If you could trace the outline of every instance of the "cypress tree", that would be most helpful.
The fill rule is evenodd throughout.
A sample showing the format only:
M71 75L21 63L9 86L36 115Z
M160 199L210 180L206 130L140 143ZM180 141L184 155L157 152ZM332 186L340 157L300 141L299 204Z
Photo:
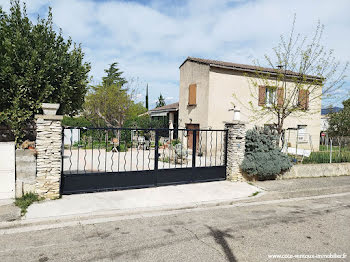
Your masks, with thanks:
M147 83L146 92L146 98L145 105L147 110L149 110L149 106L148 101L149 97L148 99L148 85Z

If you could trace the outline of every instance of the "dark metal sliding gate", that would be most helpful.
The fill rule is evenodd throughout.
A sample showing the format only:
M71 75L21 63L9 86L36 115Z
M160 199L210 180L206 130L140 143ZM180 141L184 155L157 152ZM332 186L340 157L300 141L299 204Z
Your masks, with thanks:
M61 194L66 194L114 190L120 189L149 187L163 185L222 180L226 179L227 130L177 129L139 129L117 128L87 128L63 127L63 134Z

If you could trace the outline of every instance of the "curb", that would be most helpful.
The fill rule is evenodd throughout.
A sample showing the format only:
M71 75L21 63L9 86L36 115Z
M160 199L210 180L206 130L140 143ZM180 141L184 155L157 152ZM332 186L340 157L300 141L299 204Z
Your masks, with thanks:
M199 202L191 204L181 205L173 205L153 207L130 209L129 210L123 209L102 210L100 211L76 214L72 215L57 216L53 217L23 219L14 221L4 222L0 222L0 236L3 229L9 229L36 225L40 225L44 223L49 225L53 224L69 222L78 220L81 221L98 218L115 217L123 218L124 217L131 217L135 216L140 217L146 216L149 214L157 212L186 211L190 211L202 208L208 208L224 206L231 206L236 203L243 201L255 199L265 195L265 192L261 191L257 191L260 193L255 196L246 197L227 200L218 200L206 202Z
M323 195L304 197L299 197L283 199L246 202L241 202L232 200L215 203L209 203L201 205L190 205L179 207L165 207L156 209L140 210L134 210L133 212L117 211L112 211L97 213L87 214L76 216L51 218L50 220L36 219L24 221L19 221L0 224L0 235L4 235L27 232L42 230L84 225L103 223L126 220L150 217L170 215L190 212L193 211L203 211L211 209L217 209L237 207L242 207L271 204L318 199L333 197L348 196L350 192L343 193Z

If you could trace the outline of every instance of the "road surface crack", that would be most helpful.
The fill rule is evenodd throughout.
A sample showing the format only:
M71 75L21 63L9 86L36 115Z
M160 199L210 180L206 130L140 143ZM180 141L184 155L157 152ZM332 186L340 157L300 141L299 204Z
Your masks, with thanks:
M225 258L225 255L221 253L221 251L199 238L197 234L191 230L183 226L180 226L192 235L200 242L210 248L217 252L219 255Z

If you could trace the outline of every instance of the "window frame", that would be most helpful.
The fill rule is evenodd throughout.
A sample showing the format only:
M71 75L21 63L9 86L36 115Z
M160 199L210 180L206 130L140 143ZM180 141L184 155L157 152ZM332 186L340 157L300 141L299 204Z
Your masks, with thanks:
M265 106L267 107L271 107L275 104L277 96L277 88L269 86L266 86L265 91ZM272 99L272 103L271 101Z

